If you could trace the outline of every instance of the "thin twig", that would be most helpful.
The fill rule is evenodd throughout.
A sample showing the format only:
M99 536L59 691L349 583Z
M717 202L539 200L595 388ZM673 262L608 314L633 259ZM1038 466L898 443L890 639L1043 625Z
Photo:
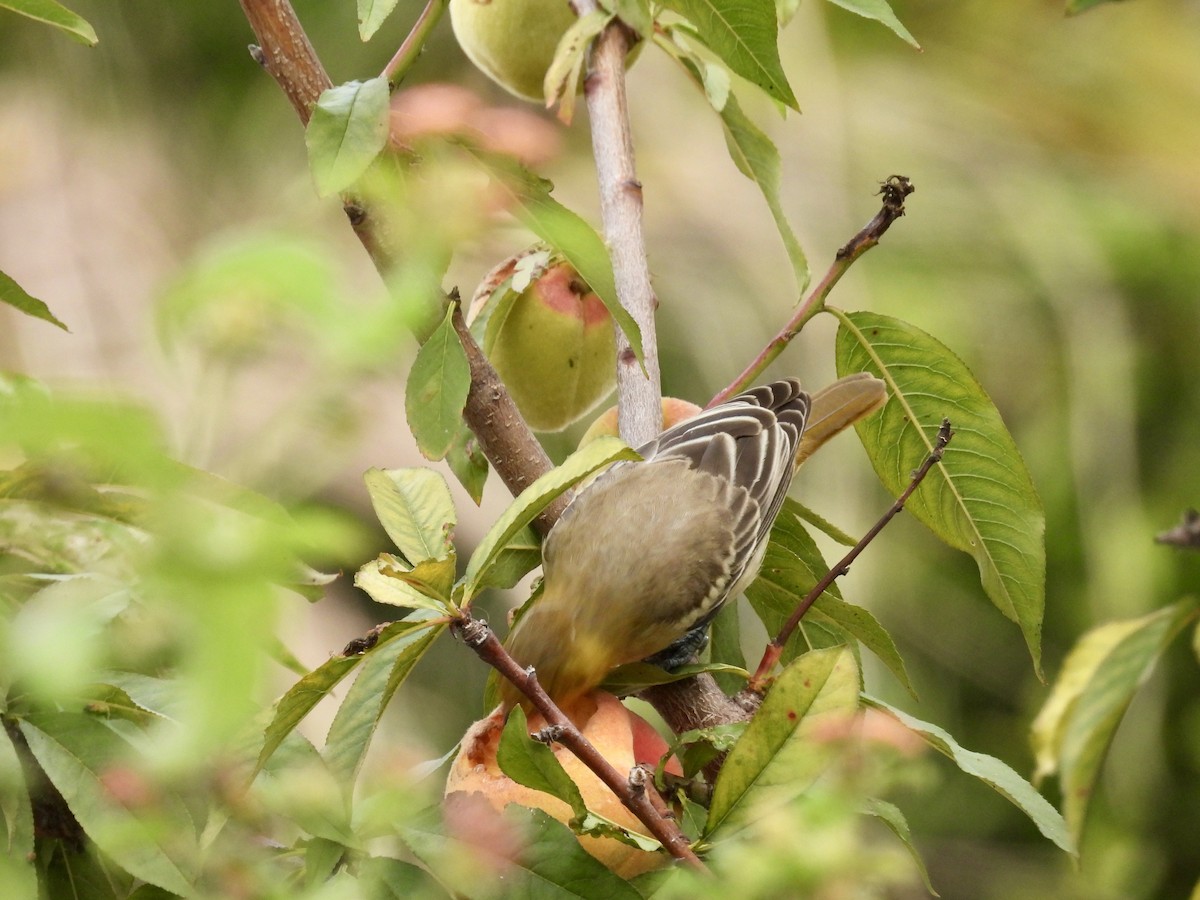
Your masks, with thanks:
M847 573L850 566L862 552L899 512L935 464L941 461L946 447L953 435L949 419L943 419L933 448L918 470L913 473L910 483L889 509L843 558L817 583L796 608L776 637L768 644L758 668L746 688L751 692L761 693L768 675L778 661L784 647L802 618L816 601L837 578Z
M452 631L484 661L513 683L532 703L552 729L553 739L564 745L599 778L644 825L672 856L701 871L708 870L691 849L690 843L673 818L665 814L667 808L651 782L640 776L622 775L582 734L542 688L533 670L524 668L510 656L488 626L478 619L465 615L451 624Z
M461 317L456 315L455 326L471 364L472 384L463 416L498 475L515 494L551 468L551 462L521 416L517 407L469 331L461 323ZM302 123L306 124L321 93L332 85L288 0L239 0L259 43L251 54L277 82L291 102ZM345 209L353 228L380 273L386 277L400 264L386 241L380 239L371 210L352 198L345 202ZM533 523L544 534L553 523L555 511L552 507Z
M782 352L808 321L822 309L831 290L856 260L877 244L894 221L905 214L904 199L916 189L907 177L894 174L881 184L879 193L883 196L882 208L855 236L837 251L834 261L822 279L798 307L792 317L737 378L711 399L708 406L712 407L727 400L749 387Z
M393 90L400 84L422 52L429 34L441 18L448 4L448 0L428 0L427 4L397 51L381 73L388 81L389 87Z

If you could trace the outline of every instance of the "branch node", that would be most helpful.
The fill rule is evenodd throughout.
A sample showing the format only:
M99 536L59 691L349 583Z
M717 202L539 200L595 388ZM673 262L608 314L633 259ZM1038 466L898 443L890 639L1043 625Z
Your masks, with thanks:
M565 732L565 726L558 724L551 724L531 734L532 739L544 744L549 745L553 743L560 742Z
M267 65L267 60L266 55L261 46L251 43L248 47L249 56L262 68L266 69Z

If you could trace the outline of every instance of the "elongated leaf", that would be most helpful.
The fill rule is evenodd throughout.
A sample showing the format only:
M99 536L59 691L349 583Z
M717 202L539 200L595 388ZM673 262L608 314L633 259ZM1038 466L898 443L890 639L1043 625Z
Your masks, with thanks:
M895 15L887 0L828 0L833 4L863 17L880 22L891 30L898 36L916 49L921 49L916 40Z
M49 841L42 844L37 856L37 864L40 875L40 890L28 896L39 896L61 900L134 900L130 892L135 879L120 869L93 844L86 844L82 853L60 841ZM154 900L173 896L152 885L144 885L157 893Z
M565 770L550 747L531 738L524 710L518 705L511 712L503 730L496 757L498 765L507 776L522 785L551 795L568 804L577 819L582 820L587 816L585 801L578 787Z
M399 0L358 0L357 7L358 27L360 38L363 42L369 41L384 22L391 15Z
M817 546L801 523L798 504L788 498L776 521L758 577L746 591L746 596L770 633L775 634L817 582L829 569ZM805 625L827 625L835 627L858 641L880 659L907 690L915 694L903 661L891 636L868 610L844 601L835 583L813 605L803 621ZM798 647L791 643L784 658L793 658Z
M905 508L949 545L970 554L977 563L985 592L997 608L1020 626L1039 678L1041 674L1041 639L1045 586L1044 510L1028 471L995 406L963 362L942 344L922 330L893 318L865 312L839 313L836 359L839 375L868 370L887 381L891 397L880 413L856 424L856 430L881 482L896 496L908 486L912 472L930 451L942 418L950 418L955 436L941 464L934 467Z
M522 841L515 859L504 859L504 896L556 900L640 900L641 894L584 850L571 830L542 811L510 803L503 815L508 831ZM411 818L397 825L400 837L414 853L440 880L458 894L471 897L477 893L481 878L493 877L494 860L478 861L473 868L469 863L488 851L503 852L504 848L469 845L447 834L433 816Z
M103 724L84 715L65 713L50 713L31 716L19 724L34 757L66 801L73 815L94 842L129 873L173 893L191 894L191 870L197 850L194 827L184 805L172 795L166 793L161 803L135 813L110 796L103 779L110 767L128 757L131 747Z
M681 15L694 27L698 36L732 71L758 86L774 99L798 111L798 103L787 80L779 57L777 16L773 0L664 0L664 6Z
M924 860L915 844L906 818L898 807L888 802L874 798L866 800L864 812L879 819L899 838L908 851L916 866L926 889L930 895L936 897L940 896L931 883Z
M727 757L715 785L704 835L713 840L729 836L760 814L803 793L822 774L839 748L818 736L834 722L852 717L858 708L859 676L853 655L847 648L812 651L794 662L778 677L740 740Z
M319 196L327 196L348 188L364 173L386 144L388 131L389 90L386 78L380 76L363 82L353 81L327 89L319 98L307 127L305 137L310 166Z
M627 339L639 362L644 365L640 327L619 302L610 256L604 241L591 225L551 196L552 184L509 160L476 153L477 157L497 182L509 192L517 205L515 213L522 223L542 241L556 249L567 259L602 302Z
M30 295L14 280L4 272L0 272L0 301L9 305L30 316L44 320L64 330L69 331L66 325L53 315L48 306L42 301ZM0 6L5 5L0 1Z
M453 558L438 560L425 560L412 570L403 561L392 555L384 553L362 566L355 575L354 584L368 594L376 602L403 607L428 609L444 613L450 613L449 589L455 575Z
M1066 7L1066 11L1067 15L1076 15L1105 3L1118 2L1120 0L1068 0Z
M384 528L407 562L413 566L425 560L439 560L451 557L454 551L451 539L456 520L452 498L444 479L436 472L423 468L389 470L371 469L365 473L364 478L375 512Z
M413 897L436 897L431 877L417 865L392 858L375 856L362 859L358 865L358 884L361 896L375 900L409 900Z
M406 413L408 422L419 449L426 458L436 461L444 458L450 450L462 426L462 416L471 382L470 367L464 350L451 320L457 307L452 303L441 323L419 350L406 382Z
M4 723L0 723L0 824L4 827L0 834L0 885L9 886L15 896L21 896L21 891L31 898L37 894L36 873L32 864L35 842L34 826L29 791L16 749Z
M489 464L474 435L464 423L460 423L459 432L451 443L445 458L447 464L459 482L477 506L481 503L484 490L489 472Z
M87 21L54 0L0 0L0 8L8 9L32 19L46 23L63 31L79 42L92 46L98 44L98 38L93 28Z
M617 438L603 437L588 444L573 454L559 466L539 478L519 495L487 533L472 556L463 580L465 601L469 602L484 586L490 570L496 563L497 558L513 538L525 527L554 499L592 473L616 461L638 459L637 453Z
M939 727L919 720L875 698L863 695L864 703L893 716L931 746L951 759L960 770L979 779L1010 801L1028 816L1042 834L1072 856L1077 853L1075 843L1062 816L1032 786L1003 761L991 756L962 748L949 734Z
M501 589L509 589L516 585L519 580L541 564L541 543L536 534L529 526L522 529L510 540L497 557L495 563L487 572L482 582L482 587L493 587Z
M264 743L256 763L255 772L261 770L284 740L313 708L351 671L361 663L364 658L362 654L350 656L334 656L295 683L276 703L274 716L264 732Z
M408 621L413 626L386 639L381 635L380 643L367 653L361 669L332 722L322 754L334 775L349 791L353 784L384 710L397 690L424 654L445 628L444 624L420 627L422 623L436 617L424 611L417 611Z
M1067 660L1060 681L1062 694L1075 693L1068 701L1060 721L1055 729L1065 817L1075 842L1080 841L1089 805L1101 767L1113 737L1134 694L1148 676L1154 664L1170 642L1197 614L1197 602L1189 599L1129 622L1110 623L1089 633ZM1060 703L1060 688L1057 684L1045 709ZM1081 690L1073 691L1073 685L1080 677L1084 682ZM1039 751L1039 766L1044 765L1043 753ZM1045 723L1040 713L1037 722ZM1095 656L1103 657L1093 664Z

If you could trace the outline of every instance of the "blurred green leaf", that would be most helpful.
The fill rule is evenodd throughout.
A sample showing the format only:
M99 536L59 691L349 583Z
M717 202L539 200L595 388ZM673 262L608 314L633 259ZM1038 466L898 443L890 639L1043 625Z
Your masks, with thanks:
M442 476L428 468L415 468L384 470L372 468L365 473L364 478L375 512L384 528L407 562L412 565L428 560L440 560L452 557L454 550L451 536L457 520L450 492Z
M776 634L800 603L829 569L816 544L801 523L796 503L787 498L774 526L758 577L744 593L771 635ZM859 642L879 658L911 695L915 692L903 661L891 636L868 610L844 601L835 582L819 597L802 621L802 628L825 624L834 626ZM785 659L793 658L802 645L794 637L785 650ZM805 631L798 631L798 636L807 637Z
M607 0L599 5L614 12L621 21L643 39L648 39L652 36L654 24L647 0Z
M394 10L399 0L357 0L357 7L358 27L360 39L364 42L369 41Z
M905 322L870 312L836 313L841 323L837 336L836 357L838 376L867 370L887 381L890 399L879 413L855 424L856 430L881 482L896 497L910 484L911 472L928 456L943 418L950 418L955 436L941 464L934 467L905 507L950 546L968 553L976 560L984 589L995 606L1022 629L1036 672L1041 679L1041 634L1045 596L1045 517L1040 499L1019 452L992 401L963 362L935 338Z
M181 694L179 680L172 678L160 678L132 672L120 672L111 671L98 673L98 681L118 689L137 706L155 716L171 720L179 720L186 711Z
M848 722L858 709L859 673L852 652L844 648L811 651L790 664L776 680L741 738L730 752L715 783L704 837L717 840L745 827L756 816L805 792L827 767L841 748L817 733L844 719Z
M481 503L489 471L489 463L474 435L464 423L460 422L459 428L446 454L445 460L454 475L476 505Z
M994 789L1027 815L1042 834L1072 856L1077 854L1076 845L1062 816L1033 787L1004 762L992 756L962 748L949 734L939 727L919 720L875 698L864 695L863 700L865 704L893 716L931 746L951 759L961 771L977 778Z
M1120 2L1120 0L1068 0L1066 7L1066 11L1068 15L1075 15L1083 12L1105 3Z
M136 877L178 894L191 894L191 875L198 851L194 827L186 808L176 796L158 787L156 799L143 807L129 808L112 795L106 781L118 767L127 766L132 748L103 724L84 715L69 713L47 713L27 716L19 725L34 758L66 801L72 813L91 839L120 865Z
M13 279L0 270L0 302L5 303L30 316L41 319L69 332L69 328L55 316L44 302L30 295ZM4 2L0 0L0 7L6 6Z
M588 444L568 457L562 464L539 478L521 493L494 524L478 545L472 555L463 579L465 601L469 602L487 583L490 571L497 563L498 558L516 535L533 521L550 502L592 473L617 461L639 459L637 453L617 438L603 437Z
M586 221L561 204L550 195L552 184L508 159L476 153L477 157L497 182L511 194L518 206L514 213L521 222L541 240L562 254L602 302L627 339L639 362L644 366L644 356L639 326L619 302L610 256L604 240Z
M365 564L355 574L354 585L365 591L376 602L403 607L420 608L446 613L450 612L449 587L454 577L454 558L439 560L425 560L414 569L409 569L404 561L390 554L384 553Z
M586 803L578 787L565 770L551 748L531 737L524 710L518 705L511 711L503 729L496 755L497 763L506 776L520 784L555 797L569 805L576 819L582 821L587 815Z
M833 4L863 17L880 22L913 47L920 50L920 46L912 35L899 20L886 0L828 0Z
M275 713L264 732L264 742L255 767L255 771L261 770L283 741L315 706L351 671L363 661L364 654L348 656L335 655L295 683L275 704Z
M98 38L92 26L78 15L53 0L0 0L0 8L7 9L32 19L43 22L63 31L76 40L90 46L98 44Z
M1108 623L1086 633L1071 651L1048 698L1033 725L1032 733L1037 760L1035 780L1060 769L1065 818L1076 844L1080 843L1090 801L1104 760L1113 737L1132 698L1170 642L1197 616L1197 601L1188 599L1137 619Z
M6 869L0 862L0 886L8 886L14 897L23 889L32 897L36 894L36 873L32 865L35 843L34 825L29 791L19 756L8 730L8 720L0 720L0 823L3 827L0 837L0 857L10 862Z
M407 420L421 453L429 460L439 460L445 457L462 427L462 416L471 383L470 365L452 321L458 304L450 303L442 323L421 346L408 376L405 399Z
M777 17L774 0L666 0L664 6L684 17L696 30L696 36L734 72L764 90L771 98L799 111L798 103L787 80L779 57Z
M130 892L134 880L132 876L118 868L98 850L94 844L87 844L80 850L57 840L38 841L37 864L41 877L41 892L34 895L56 900L132 900Z
M381 716L395 693L427 650L446 628L445 624L427 624L438 616L420 609L403 622L408 628L388 628L380 635L379 642L365 654L361 668L332 722L322 754L333 774L349 792L352 788Z
M934 897L941 896L934 888L930 880L925 862L919 850L913 841L912 833L906 818L901 810L892 803L874 798L868 798L865 805L864 812L877 818L887 826L898 839L904 844L917 868L927 892Z
M408 900L415 896L422 897L427 896L417 891L432 886L433 882L429 875L417 865L388 857L370 856L358 862L359 875L358 882L364 900ZM438 891L439 896L445 892Z
M363 82L353 81L330 88L323 92L313 110L305 135L310 165L319 196L328 196L350 187L370 166L386 145L389 125L389 89L386 78L379 76Z

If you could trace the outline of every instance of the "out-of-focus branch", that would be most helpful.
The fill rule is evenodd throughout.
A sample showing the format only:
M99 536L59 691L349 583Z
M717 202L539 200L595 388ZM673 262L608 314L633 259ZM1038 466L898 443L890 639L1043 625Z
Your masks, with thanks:
M472 336L457 316L455 325L471 365L472 383L464 414L483 451L505 484L515 494L551 468L550 460L522 418L514 402ZM321 93L332 85L288 0L240 0L241 5L258 41L251 54L278 83L294 107L302 124L306 124ZM370 209L355 199L345 201L345 209L355 231L381 274L386 275L399 265L386 241L379 239ZM544 534L554 522L557 512L551 508L534 523Z

